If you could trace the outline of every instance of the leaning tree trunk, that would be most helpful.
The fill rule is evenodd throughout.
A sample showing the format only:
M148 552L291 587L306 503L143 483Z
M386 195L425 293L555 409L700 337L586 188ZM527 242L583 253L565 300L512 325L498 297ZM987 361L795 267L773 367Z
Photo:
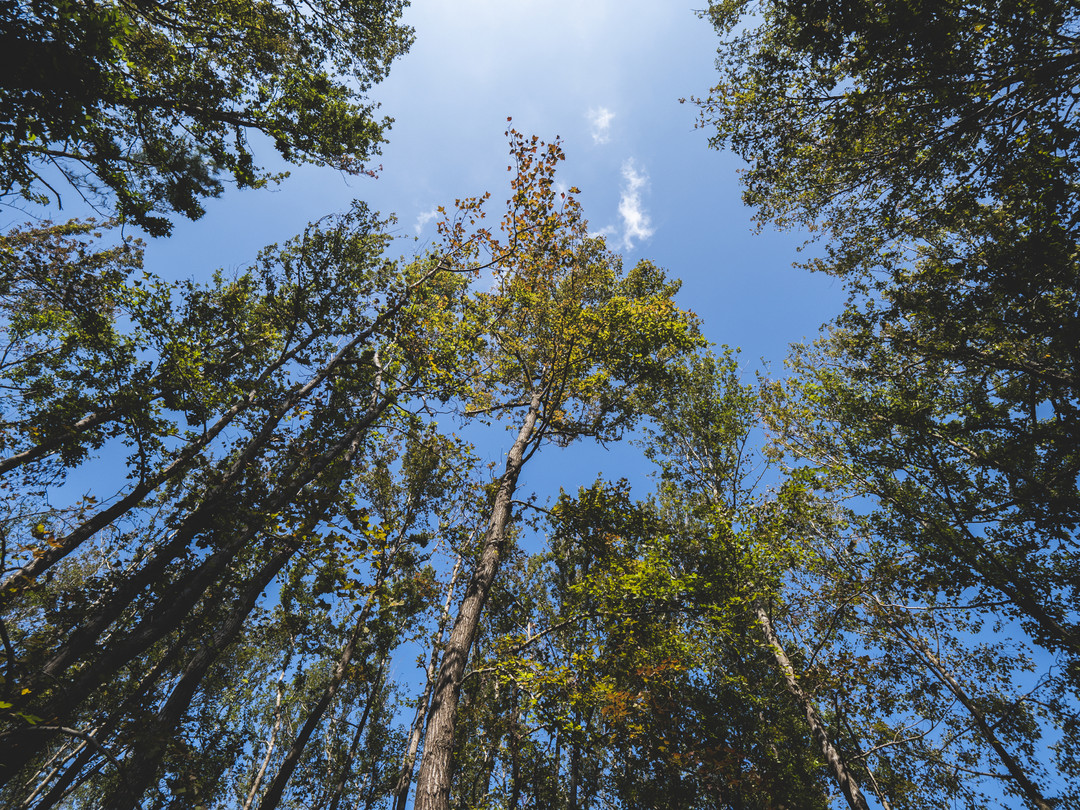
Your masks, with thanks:
M768 614L760 600L755 600L753 610L768 647L781 673L789 692L803 708L814 738L818 743L836 782L852 810L869 810L867 803L856 781L848 769L841 755L829 739L828 732L811 698L801 687L796 677L794 668L775 632Z
M538 390L533 393L529 407L518 435L507 456L506 466L494 500L479 562L473 573L448 640L433 693L420 770L417 779L415 810L448 810L452 770L452 753L458 701L468 655L474 641L482 613L500 564L508 534L511 506L518 479L539 414L542 392Z
M1052 805L1042 794L1039 788L995 733L991 724L977 704L966 692L959 682L924 642L910 633L888 615L888 608L875 596L875 602L885 623L927 664L968 712L980 733L997 755L1020 791L1037 810L1052 810Z
M358 644L367 626L367 609L370 603L364 609L342 651L331 678L319 700L309 713L303 726L298 733L259 805L259 810L275 810L279 804L290 779L311 736L329 708L346 677Z
M280 571L296 551L295 547L286 547L266 562L247 586L223 625L197 651L188 663L164 705L146 727L139 730L138 737L139 743L126 764L118 787L104 806L121 810L141 806L141 796L152 782L172 737L206 672L218 658L222 650L229 646L240 631L265 588Z
M346 760L335 780L330 795L328 810L337 810L342 800L347 782L356 759L356 753L359 747L373 707L376 701L385 701L386 697L385 693L380 696L383 690L386 672L386 656L385 653L377 669L377 674L371 686L362 715L355 729Z

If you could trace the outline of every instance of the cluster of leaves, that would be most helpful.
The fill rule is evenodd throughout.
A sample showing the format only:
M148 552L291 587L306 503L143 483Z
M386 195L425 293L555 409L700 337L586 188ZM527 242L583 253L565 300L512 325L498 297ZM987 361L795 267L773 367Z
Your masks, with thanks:
M269 137L284 160L332 166L352 174L363 170L363 161L377 150L388 122L376 120L366 92L386 75L390 63L410 46L412 31L397 22L405 3L398 0L357 0L353 2L105 2L14 0L0 4L0 38L4 54L3 81L0 85L0 196L18 194L32 201L58 203L64 180L155 235L168 234L172 211L194 219L203 214L201 199L222 193L222 176L242 187L263 186L271 176L257 165L248 139L253 132Z
M716 3L712 17L726 37L719 84L701 107L706 120L716 126L715 145L728 144L750 161L745 195L765 219L819 228L828 238L825 255L810 265L845 279L853 297L821 348L799 351L792 362L802 383L784 436L810 457L837 460L852 485L886 505L876 530L918 550L928 579L953 588L983 588L1008 599L1038 642L1073 657L1080 651L1077 630L1076 528L1080 524L1077 347L1080 139L1074 107L1080 18L1072 4L1057 2L972 3L961 0L929 6L904 2L766 3L760 24L739 28L744 3Z

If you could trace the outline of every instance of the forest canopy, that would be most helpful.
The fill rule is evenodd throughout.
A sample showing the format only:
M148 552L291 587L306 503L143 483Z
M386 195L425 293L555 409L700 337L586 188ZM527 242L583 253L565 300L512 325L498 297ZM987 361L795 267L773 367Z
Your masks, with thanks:
M792 345L786 371L753 370L738 351L706 341L707 308L686 309L679 272L617 254L610 230L589 225L562 141L507 130L508 185L437 208L434 239L420 247L361 200L278 239L240 267L178 279L156 266L137 232L165 239L176 215L195 219L226 184L256 188L276 178L266 147L289 163L360 173L386 134L369 94L413 40L400 2L0 2L0 202L55 213L64 193L82 194L107 215L56 223L40 218L0 234L0 805L16 808L202 809L713 808L720 810L1069 807L1080 803L1080 396L1078 11L1066 2L716 1L703 15L720 37L714 88L694 101L711 145L744 158L743 195L760 222L810 235L803 269L831 274L847 295L814 342ZM613 460L583 486L569 468L584 447ZM645 182L630 164L622 207Z

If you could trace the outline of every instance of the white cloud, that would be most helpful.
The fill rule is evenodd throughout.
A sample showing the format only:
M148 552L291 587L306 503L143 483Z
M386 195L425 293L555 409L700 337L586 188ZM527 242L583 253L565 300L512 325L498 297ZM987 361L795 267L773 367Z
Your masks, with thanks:
M623 245L627 250L633 247L635 240L642 240L650 238L654 232L649 215L644 209L641 198L641 191L647 186L648 180L647 175L637 169L632 158L625 161L622 167L622 175L625 182L622 191L618 209L623 223Z
M595 144L604 144L610 142L610 131L611 123L616 114L605 107L591 108L587 114L591 129L591 133Z
M439 214L436 208L433 208L418 215L414 228L416 235L420 235L425 225L432 220Z

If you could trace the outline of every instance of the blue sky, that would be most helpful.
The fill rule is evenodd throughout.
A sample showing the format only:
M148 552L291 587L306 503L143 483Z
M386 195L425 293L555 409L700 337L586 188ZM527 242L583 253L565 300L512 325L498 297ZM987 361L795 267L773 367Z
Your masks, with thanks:
M790 341L811 337L839 306L841 292L833 280L790 267L802 238L794 234L753 233L750 210L741 204L737 180L738 158L707 149L707 133L694 127L696 108L678 99L706 93L713 80L716 35L689 7L661 0L543 0L416 0L405 18L417 30L414 48L394 65L389 78L372 93L394 120L378 179L346 178L328 169L300 168L273 190L236 192L209 202L203 220L178 224L173 238L151 242L147 265L168 275L204 275L218 267L235 270L251 260L259 248L299 232L307 222L346 208L354 197L385 213L396 213L402 237L420 236L417 244L401 244L402 253L421 249L434 232L431 211L458 198L492 191L494 203L504 198L508 184L506 118L511 115L518 131L548 140L561 135L567 156L560 178L583 191L581 198L592 228L604 233L629 262L647 257L685 281L681 302L703 317L710 340L743 347L744 358L767 358L778 366Z
M417 33L412 50L394 64L388 79L372 93L393 121L377 179L346 177L327 169L301 167L274 189L231 191L207 204L207 216L196 222L178 222L173 238L150 241L147 267L166 276L205 276L217 268L240 270L265 244L285 240L322 215L345 210L356 197L385 214L397 214L400 253L421 252L434 236L434 208L490 190L494 215L508 194L506 119L525 135L562 138L567 159L560 171L561 182L581 188L580 199L593 231L604 233L629 264L646 257L684 281L679 303L700 315L709 340L741 348L748 379L766 362L778 373L790 342L811 338L838 309L843 295L835 280L792 267L802 235L755 230L751 211L741 203L737 174L741 160L707 147L707 132L695 127L696 107L679 99L707 94L715 74L716 33L690 7L660 0L416 0L405 16ZM534 463L530 479L537 484L558 472L568 489L591 482L601 470L608 477L640 475L636 452L627 448L608 453L580 444L566 455L552 453ZM495 442L491 458L502 453Z
M282 166L268 142L256 143L259 159L274 171L289 169L292 175L279 185L264 190L231 190L206 204L207 214L197 222L178 220L171 238L147 240L146 269L167 278L208 278L214 270L239 271L252 262L261 247L299 234L307 223L348 208L355 198L398 218L399 253L422 253L434 236L434 209L490 190L493 215L508 194L506 118L523 134L562 139L567 159L560 171L561 182L581 188L580 198L593 231L603 233L629 264L646 257L684 281L679 303L701 316L709 340L740 348L748 380L765 364L779 374L790 342L814 338L820 326L839 310L843 292L833 279L792 267L803 235L756 229L739 195L739 158L707 148L707 131L695 127L697 108L679 100L707 94L715 76L716 33L692 8L660 0L415 0L405 18L416 30L416 44L392 66L389 78L371 92L382 113L394 119L377 178L347 177L327 168ZM580 443L566 453L549 452L534 462L527 482L549 492L591 482L599 474L640 480L645 471L639 453L628 447L605 451ZM67 194L65 210L45 213L55 219L92 214L71 204L74 194ZM485 453L493 460L502 457L502 442L494 439ZM1 224L9 227L26 218L14 211Z

